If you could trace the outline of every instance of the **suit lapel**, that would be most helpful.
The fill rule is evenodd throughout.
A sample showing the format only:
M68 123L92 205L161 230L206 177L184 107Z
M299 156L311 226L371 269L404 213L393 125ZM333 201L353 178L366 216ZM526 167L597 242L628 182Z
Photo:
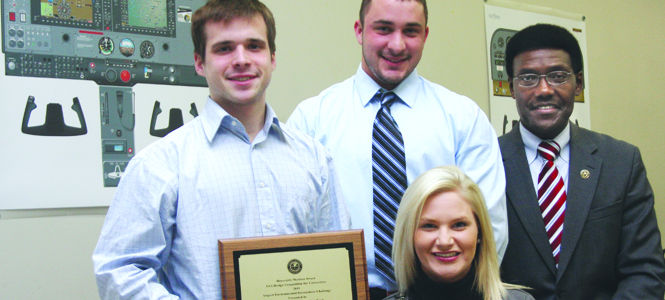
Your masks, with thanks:
M602 160L594 155L597 149L597 145L585 137L585 132L577 126L571 124L570 153L570 158L566 207L564 224L559 265L559 271L557 275L557 282L562 277L571 259L582 231L593 199L600 175L600 171L602 164ZM588 171L588 176L581 176L584 170Z
M519 132L519 126L515 126L505 137L504 142L501 146L505 171L507 175L507 187L506 192L507 198L514 208L518 218L524 229L528 234L530 240L541 256L547 267L552 274L556 273L554 261L538 203L537 197L526 158L523 141ZM516 246L527 241L516 241Z

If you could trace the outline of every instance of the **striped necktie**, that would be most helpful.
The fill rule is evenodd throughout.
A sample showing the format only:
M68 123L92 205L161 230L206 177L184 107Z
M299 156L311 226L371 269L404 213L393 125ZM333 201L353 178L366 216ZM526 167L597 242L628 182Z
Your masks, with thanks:
M555 158L559 155L560 147L555 141L542 141L538 147L538 154L542 156L546 161L538 177L538 200L552 252L555 262L558 267L562 233L565 214L566 200L566 194L564 182L554 163Z
M380 100L381 106L375 118L373 129L372 154L374 221L374 233L375 265L377 269L385 279L394 284L395 280L391 255L393 234L396 215L401 197L407 187L406 168L403 139L398 127L391 115L390 107L398 98L393 92L380 89L373 98Z

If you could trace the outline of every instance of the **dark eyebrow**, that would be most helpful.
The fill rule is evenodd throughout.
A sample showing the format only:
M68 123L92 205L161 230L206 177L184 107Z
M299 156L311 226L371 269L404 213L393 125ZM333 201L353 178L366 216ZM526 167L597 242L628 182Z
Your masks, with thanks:
M248 38L242 43L254 43L262 45L266 45L267 43L266 41L262 39L252 38ZM211 47L214 47L229 46L237 43L233 41L225 40L227 41L222 41L212 44Z
M379 25L393 25L394 23L390 21L384 20L377 20L372 23L374 25L378 24Z
M406 26L409 27L421 27L421 28L423 27L422 24L421 24L417 22L409 22L411 23L407 23Z
M373 22L373 25L394 25L394 22L386 20L377 20ZM417 22L410 22L406 24L406 27L418 27L422 28L423 27L422 24L421 24Z
M515 72L517 75L526 74L536 74L537 72L535 70L527 68L523 68L525 69L519 69L515 70Z
M252 43L257 43L263 45L267 44L266 43L266 41L262 39L260 39L250 38L245 41Z
M556 66L551 66L546 69L546 73L548 73L554 71L565 71L573 73L575 72L568 71L568 68L564 65L554 65ZM516 70L516 76L518 76L522 74L536 74L540 73L533 69L529 68L522 68L524 69L520 69Z
M228 46L233 44L233 42L231 41L219 41L221 42L217 42L211 45L211 49L213 47Z

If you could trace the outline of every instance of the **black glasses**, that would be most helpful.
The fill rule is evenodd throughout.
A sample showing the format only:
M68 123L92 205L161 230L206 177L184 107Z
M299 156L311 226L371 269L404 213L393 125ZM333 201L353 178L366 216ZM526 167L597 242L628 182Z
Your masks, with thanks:
M528 73L529 74L521 74L512 79L516 81L519 86L524 87L531 88L539 85L540 79L544 77L547 83L551 86L558 86L563 84L567 82L573 73L565 71L553 71L546 74L541 75Z

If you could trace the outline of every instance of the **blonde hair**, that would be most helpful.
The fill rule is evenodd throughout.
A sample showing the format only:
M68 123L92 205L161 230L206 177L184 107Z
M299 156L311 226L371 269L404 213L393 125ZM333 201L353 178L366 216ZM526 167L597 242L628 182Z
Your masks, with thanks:
M432 196L441 192L455 192L463 198L471 207L477 222L479 242L475 255L476 271L474 282L474 286L485 300L500 300L506 293L506 287L501 282L494 238L490 220L483 196L478 186L456 166L444 166L431 169L419 176L406 190L401 201L396 220L392 249L395 274L400 293L405 294L414 283L419 271L414 246L413 237L419 221L424 204Z

